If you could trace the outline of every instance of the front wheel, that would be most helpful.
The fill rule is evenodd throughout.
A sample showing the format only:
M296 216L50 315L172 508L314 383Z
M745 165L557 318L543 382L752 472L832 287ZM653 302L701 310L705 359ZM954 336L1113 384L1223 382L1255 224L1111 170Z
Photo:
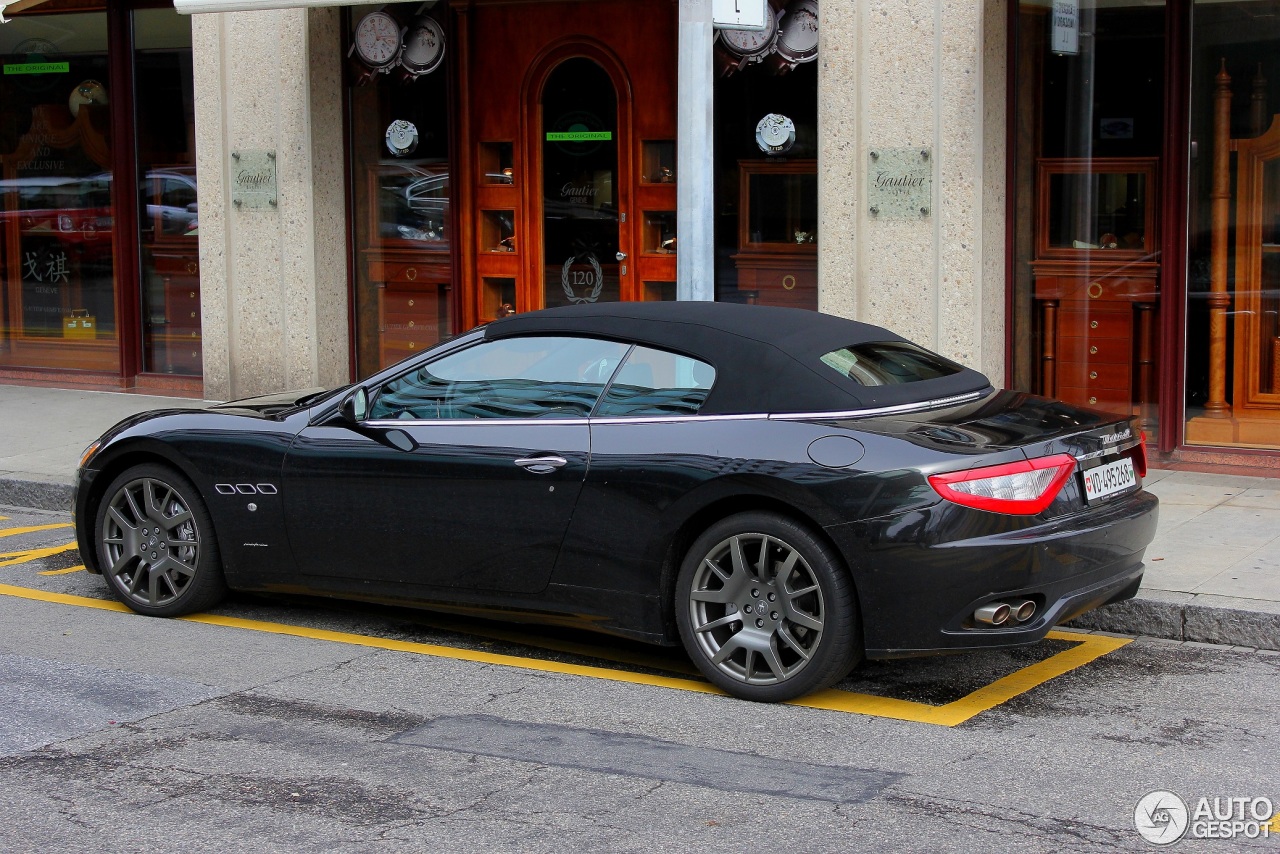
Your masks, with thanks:
M862 657L854 588L836 553L804 527L776 513L753 512L734 515L713 525L695 541L683 561L676 589L676 617L683 644L697 667L711 681L734 696L757 701L785 701L829 686L847 674Z
M122 473L108 486L97 514L95 532L100 568L113 594L134 611L151 616L172 617L207 609L223 598L226 588L210 517L193 483L165 465L145 464Z

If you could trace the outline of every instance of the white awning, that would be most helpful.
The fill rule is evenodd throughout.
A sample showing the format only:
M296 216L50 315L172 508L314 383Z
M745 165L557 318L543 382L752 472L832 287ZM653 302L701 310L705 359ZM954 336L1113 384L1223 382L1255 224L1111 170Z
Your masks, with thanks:
M383 4L388 0L174 0L174 7L177 12L185 14L224 12L262 11L274 9Z

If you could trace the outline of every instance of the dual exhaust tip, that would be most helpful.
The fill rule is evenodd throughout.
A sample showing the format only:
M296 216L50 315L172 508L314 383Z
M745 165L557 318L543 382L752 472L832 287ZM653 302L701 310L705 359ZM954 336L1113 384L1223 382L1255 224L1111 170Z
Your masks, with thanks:
M974 611L974 618L977 623L993 626L1001 626L1011 623L1024 623L1033 617L1037 608L1036 603L1031 600L1020 600L1010 603L996 602L985 605Z

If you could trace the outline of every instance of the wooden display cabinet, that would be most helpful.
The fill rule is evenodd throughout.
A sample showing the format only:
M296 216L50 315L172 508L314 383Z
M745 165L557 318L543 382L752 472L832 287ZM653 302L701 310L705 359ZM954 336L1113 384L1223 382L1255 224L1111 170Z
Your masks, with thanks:
M424 164L382 164L369 170L367 189L370 244L361 250L367 280L376 288L379 341L378 346L379 367L384 367L423 350L450 334L448 297L452 273L448 238L449 192L447 163Z
M754 301L761 304L817 310L817 190L816 159L798 160L744 160L739 162L739 252L732 256L738 271L738 289L756 293Z
M145 202L144 215L140 220L144 264L159 281L159 291L152 296L156 303L144 306L144 322L150 348L146 368L148 372L202 375L202 348L199 253L197 229L198 215L195 170L190 165L156 166L140 178L140 188Z
M202 375L202 351L199 262L196 238L192 237L189 242L166 241L144 246L144 252L152 263L154 272L162 280L163 311L146 319L153 346L151 363L147 367L151 372Z
M1159 287L1159 238L1156 219L1157 158L1113 158L1109 159L1041 159L1037 164L1036 259L1031 263L1039 329L1041 334L1040 393L1084 406L1120 413L1143 415L1145 427L1154 424L1156 341L1156 305Z

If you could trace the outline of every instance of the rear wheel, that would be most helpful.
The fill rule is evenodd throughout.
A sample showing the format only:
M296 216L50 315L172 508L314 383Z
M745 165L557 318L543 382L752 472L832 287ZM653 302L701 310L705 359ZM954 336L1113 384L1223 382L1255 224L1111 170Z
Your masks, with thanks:
M852 584L837 555L805 527L774 513L755 512L735 515L713 525L696 540L684 559L677 584L676 618L684 646L699 670L712 682L732 694L752 701L784 701L827 687L846 675L861 658L859 626Z
M175 470L156 464L146 464L131 469L118 476L107 488L96 518L95 537L101 570L113 594L134 611L151 616L177 616L210 608L227 593L211 519L193 484Z

